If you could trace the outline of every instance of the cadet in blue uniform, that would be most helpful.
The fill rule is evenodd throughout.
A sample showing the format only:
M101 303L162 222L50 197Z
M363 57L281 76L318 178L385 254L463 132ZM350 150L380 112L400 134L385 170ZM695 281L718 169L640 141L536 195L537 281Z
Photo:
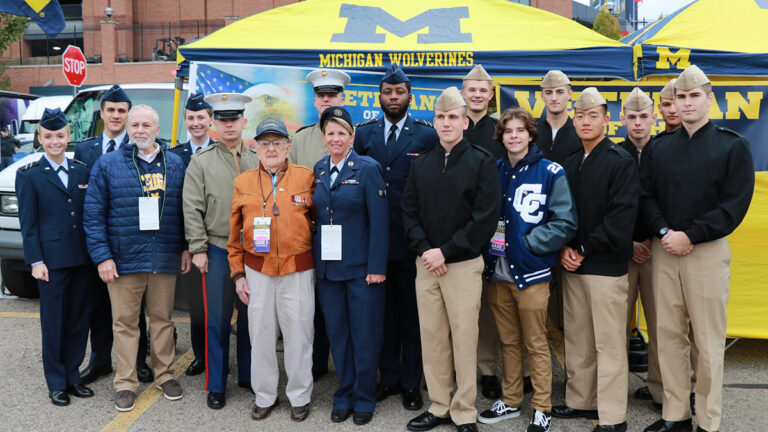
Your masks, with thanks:
M75 147L74 159L81 161L91 168L102 155L113 151L128 143L129 138L126 129L128 112L131 107L131 100L121 87L116 84L103 95L101 100L100 115L105 128L101 135L80 141ZM95 278L92 295L92 309L90 326L91 340L91 354L88 367L81 372L82 383L88 384L105 375L112 373L111 355L113 343L111 305L107 288L99 278ZM144 307L142 306L139 317L140 338L137 359L137 371L140 382L150 382L154 379L152 370L146 363L148 347L146 323Z
M200 374L205 371L205 330L204 305L202 291L202 279L200 271L193 265L191 271L178 279L184 290L187 301L190 320L190 333L191 343L195 358L186 370L184 374L191 376ZM204 101L204 93L198 92L188 99L185 109L185 124L190 136L190 140L174 147L169 151L181 157L186 167L190 164L192 155L217 142L210 139L209 133L213 121L212 114L212 106Z
M42 351L43 367L51 401L55 405L64 406L70 403L69 394L81 398L93 396L93 391L81 384L78 368L83 360L87 342L90 306L89 288L94 282L95 270L87 252L82 224L83 204L90 171L83 163L64 157L70 133L64 114L58 109L46 109L38 127L39 137L46 152L41 159L19 170L16 177L16 190L19 207L19 214L26 263L32 267L32 276L37 279L40 295L40 313L43 347Z
M440 141L435 130L427 121L414 119L406 113L412 97L409 79L399 67L393 66L381 79L379 100L384 116L357 125L354 142L354 150L361 155L370 156L382 165L389 207L389 257L387 271L383 342L379 359L380 384L377 393L377 401L382 401L392 394L403 393L403 407L410 410L422 409L423 401L419 387L422 375L421 347L415 289L415 254L406 246L401 214L401 201L412 160L433 147Z
M314 168L316 186L313 198L317 215L318 228L314 238L313 252L316 265L317 290L320 305L323 310L331 351L339 378L339 386L334 394L331 418L332 422L343 422L354 411L353 419L356 424L367 424L371 419L376 403L377 366L382 337L385 288L388 246L388 224L386 192L380 165L372 158L358 155L351 147L354 137L350 116L343 107L329 107L322 113L320 120L323 137L330 154L319 161Z

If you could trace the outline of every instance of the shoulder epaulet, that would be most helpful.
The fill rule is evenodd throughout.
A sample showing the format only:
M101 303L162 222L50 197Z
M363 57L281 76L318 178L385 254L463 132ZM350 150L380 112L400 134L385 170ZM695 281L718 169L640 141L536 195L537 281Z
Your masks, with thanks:
M479 150L493 159L496 160L493 155L490 151L478 145L472 143L471 145L476 149Z
M715 126L717 130L731 134L736 136L740 138L743 138L743 135L739 134L739 133L727 128L719 126Z
M611 143L607 145L607 149L613 151L617 153L622 157L625 157L632 158L632 155L625 149L619 144L612 142Z
M378 119L377 118L373 118L362 122L358 123L354 125L355 127L355 128L366 125L375 123Z
M31 162L26 165L23 167L19 168L19 171L25 171L39 164L39 160L37 161Z
M87 141L93 140L97 138L98 137L89 137L82 139L74 144L78 144Z
M297 133L303 130L311 127L315 125L317 123L312 123L314 124L311 124L303 126L296 131L296 133Z
M414 119L414 123L418 124L431 128L433 128L433 124L425 120L421 119Z
M192 156L198 156L210 151L212 149L217 147L218 143L216 144L210 144L206 147L202 149Z
M87 164L81 161L76 159L72 159L74 163L82 165L87 167Z
M257 153L256 149L250 146L246 145L243 146L248 149L246 150L248 151L255 154Z

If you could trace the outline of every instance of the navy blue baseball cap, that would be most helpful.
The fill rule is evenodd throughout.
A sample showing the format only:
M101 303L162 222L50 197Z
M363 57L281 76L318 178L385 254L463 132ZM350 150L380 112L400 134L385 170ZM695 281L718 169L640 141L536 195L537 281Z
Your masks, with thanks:
M282 120L271 117L263 119L257 126L256 133L254 139L258 140L259 137L265 134L269 133L273 133L281 135L287 138L289 137L286 126Z
M52 108L46 108L40 121L39 120L39 125L43 128L50 131L56 131L62 129L67 126L67 122L66 118L64 114L60 108L50 109Z
M131 100L125 91L117 84L115 84L103 95L101 101L104 102L126 102L131 105Z
M186 104L185 109L192 111L199 111L203 110L208 109L212 110L213 109L212 105L204 101L205 95L201 92L197 92L189 97Z
M352 124L351 117L345 108L338 106L328 107L321 115L320 120L321 129L324 131L325 126L327 122L333 119L339 122L348 130L351 135L354 131Z
M382 78L380 82L382 83L397 84L411 82L407 76L399 66L393 64L387 71Z

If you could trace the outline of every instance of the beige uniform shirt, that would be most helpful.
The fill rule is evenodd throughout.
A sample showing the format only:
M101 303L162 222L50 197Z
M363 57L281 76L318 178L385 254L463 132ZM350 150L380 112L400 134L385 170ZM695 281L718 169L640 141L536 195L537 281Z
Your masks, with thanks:
M312 170L317 162L325 156L329 154L324 142L322 132L319 123L300 129L294 136L289 156L289 162L303 166Z
M222 143L209 146L193 155L186 172L183 190L183 207L186 238L189 244L189 251L193 254L207 251L207 243L226 249L230 230L229 224L234 190L234 180L236 176L245 171L258 168L258 158L255 150L241 144L239 151L231 151ZM241 154L238 162L236 154Z

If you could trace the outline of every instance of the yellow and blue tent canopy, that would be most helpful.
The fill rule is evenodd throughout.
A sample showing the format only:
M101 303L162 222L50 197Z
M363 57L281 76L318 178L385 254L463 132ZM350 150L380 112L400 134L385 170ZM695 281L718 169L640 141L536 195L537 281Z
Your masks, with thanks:
M609 39L571 20L549 12L504 0L392 0L388 1L364 0L308 0L266 11L238 21L212 34L182 46L179 51L188 61L231 62L312 68L322 67L382 72L392 63L397 63L409 73L440 76L464 74L476 64L482 64L493 76L541 77L550 69L559 68L572 77L611 77L632 79L632 49L623 43Z
M25 16L30 18L51 38L56 36L65 28L65 19L61 8L57 0L2 0L0 3L0 12L20 16Z
M637 77L677 74L691 64L696 64L709 75L726 76L768 76L768 0L697 0L653 24L622 39L624 43L634 46Z

